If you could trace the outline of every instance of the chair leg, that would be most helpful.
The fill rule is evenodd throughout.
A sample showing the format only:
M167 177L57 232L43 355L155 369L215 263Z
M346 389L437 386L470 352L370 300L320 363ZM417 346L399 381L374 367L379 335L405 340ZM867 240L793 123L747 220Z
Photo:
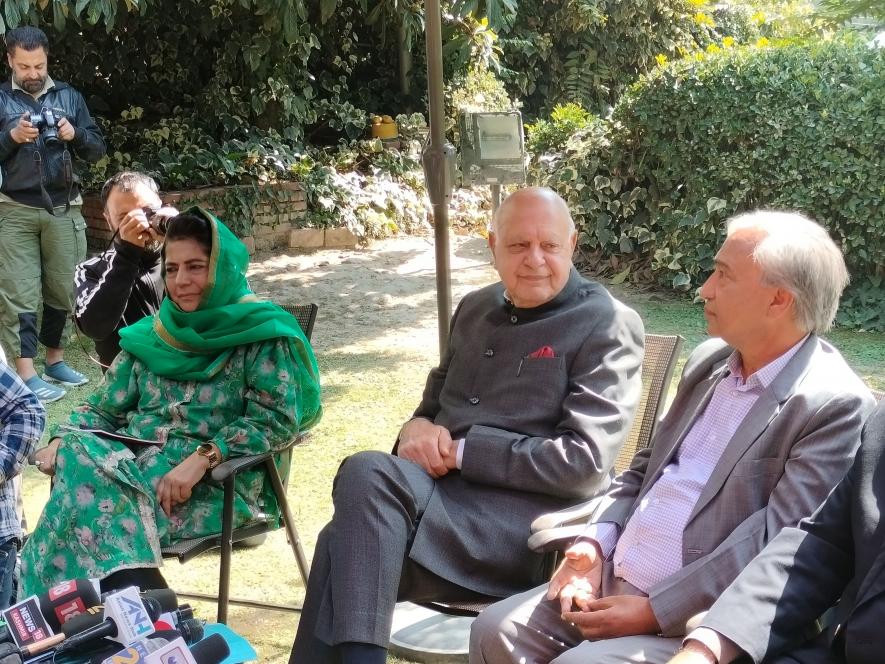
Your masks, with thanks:
M274 462L272 458L265 461L267 473L270 478L273 490L277 499L287 533L289 542L296 560L305 588L307 587L309 572L309 565L301 544L289 506L285 490Z
M217 622L226 624L227 620L230 586L230 574L232 549L234 491L234 477L232 476L224 481L223 515L222 530L220 546L220 568L218 600Z

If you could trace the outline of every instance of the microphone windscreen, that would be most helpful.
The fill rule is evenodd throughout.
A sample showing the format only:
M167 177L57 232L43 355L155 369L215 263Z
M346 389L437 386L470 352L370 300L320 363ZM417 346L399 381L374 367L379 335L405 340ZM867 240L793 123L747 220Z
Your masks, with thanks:
M150 596L142 595L141 600L145 608L152 623L157 620L163 612L163 610L158 600Z
M150 597L159 602L161 609L161 613L166 613L175 611L178 607L178 603L177 596L173 590L166 588L162 589L150 589L141 593L142 597Z
M90 608L100 604L100 598L92 583L86 579L73 579L57 584L38 597L41 612L49 625L56 634L64 623L84 613Z
M190 649L193 657L197 664L219 664L227 658L230 654L230 649L224 638L219 634L213 634L193 645Z
M204 630L203 623L198 619L188 619L180 622L178 628L182 637L188 645L194 644L202 639L204 635Z

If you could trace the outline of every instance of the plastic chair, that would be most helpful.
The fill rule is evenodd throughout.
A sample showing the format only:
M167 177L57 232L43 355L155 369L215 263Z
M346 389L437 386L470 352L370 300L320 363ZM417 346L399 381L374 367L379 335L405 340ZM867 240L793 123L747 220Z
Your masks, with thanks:
M306 587L309 570L309 565L301 544L288 503L286 491L292 448L305 440L305 434L298 434L283 450L257 455L252 455L232 458L220 464L210 472L211 480L223 484L224 491L221 533L192 539L182 540L162 549L163 557L176 557L182 564L209 550L220 548L220 562L218 596L199 593L178 593L179 596L218 602L217 622L226 623L229 603L240 605L284 611L300 611L301 607L230 598L230 571L233 544L276 530L278 526L270 519L261 518L233 529L234 483L239 472L263 465L280 508L283 524L287 532L287 538ZM281 307L295 317L308 339L311 337L318 309L316 304ZM276 456L281 456L283 460L282 466L286 469L282 478L275 463Z
M626 469L636 452L649 446L665 403L668 390L684 339L678 335L663 335L647 334L645 338L645 352L642 369L642 393L630 431L615 463L616 472ZM426 641L425 633L439 633L445 630L453 632L450 642L457 642L459 630L465 643L469 629L469 621L447 621L443 616L475 617L486 607L501 598L488 597L487 601L475 600L468 602L421 602L417 605L440 613L439 623L432 623L433 618L423 617L425 631L411 630L419 636L415 638L405 630L392 634L390 648L393 653L423 662L466 661L466 652L423 646L419 641ZM592 501L539 517L532 524L533 534L529 540L529 546L534 549L533 539L554 527L558 531L565 520L580 520L579 530L583 528L584 521L593 509L587 509L588 504L593 505ZM555 563L555 555L550 555L548 562L551 572ZM412 603L400 603L404 610Z

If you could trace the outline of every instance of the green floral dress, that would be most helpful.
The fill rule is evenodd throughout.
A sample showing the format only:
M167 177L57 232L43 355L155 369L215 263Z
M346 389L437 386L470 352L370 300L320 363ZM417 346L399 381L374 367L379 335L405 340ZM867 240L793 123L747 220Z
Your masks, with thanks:
M69 426L119 432L161 442L161 446L130 446L86 432L56 429L62 440L58 452L55 485L38 524L22 552L23 596L39 592L61 580L82 577L102 578L120 569L161 566L160 547L177 540L221 531L222 487L202 481L195 486L190 500L175 507L170 518L165 515L156 497L156 487L161 478L205 441L217 444L224 458L259 453L285 446L299 430L299 422L312 424L318 413L303 411L312 408L301 387L315 380L294 361L289 339L273 339L237 347L221 370L207 381L183 381L156 376L139 360L125 351L117 358L97 391L71 415ZM263 514L279 520L279 508L262 470L241 472L236 483L235 527Z

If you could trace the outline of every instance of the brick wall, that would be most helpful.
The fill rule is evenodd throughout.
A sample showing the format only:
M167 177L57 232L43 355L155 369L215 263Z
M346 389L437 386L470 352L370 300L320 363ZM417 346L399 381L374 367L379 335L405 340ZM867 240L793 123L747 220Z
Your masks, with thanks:
M274 200L259 203L253 211L251 236L242 238L250 251L270 249L289 246L290 233L304 213L306 206L303 192L297 183L287 182L264 186L274 189ZM228 222L224 209L214 209L218 201L229 188L213 187L193 190L167 192L162 195L163 203L182 209L194 205L201 205L215 214L223 221ZM101 251L106 247L112 235L103 217L98 195L85 195L82 212L87 224L87 240L91 251ZM232 223L235 227L243 224Z

